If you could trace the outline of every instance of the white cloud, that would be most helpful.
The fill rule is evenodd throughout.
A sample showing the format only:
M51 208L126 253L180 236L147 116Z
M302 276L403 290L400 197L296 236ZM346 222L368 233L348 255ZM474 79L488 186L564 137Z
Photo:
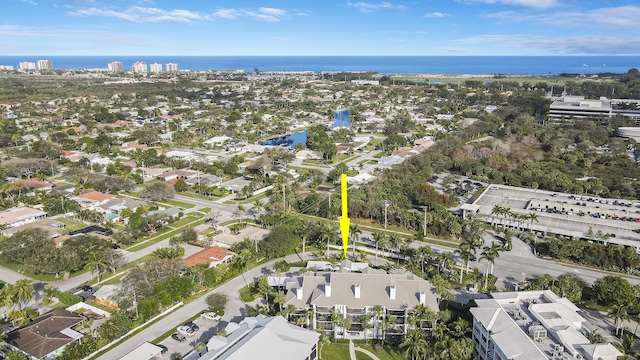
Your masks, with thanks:
M269 22L277 22L283 19L289 18L286 10L274 8L261 8L257 11L247 11L244 15L255 20Z
M438 47L434 49L438 51L438 52L453 53L473 53L474 51L470 49L466 48L446 47Z
M276 22L289 18L287 11L283 9L262 7L256 10L226 9L219 9L211 14L205 14L200 12L180 9L172 10L165 10L157 8L136 6L120 11L93 7L69 12L69 15L85 17L95 16L110 17L128 21L140 23L169 21L183 23L189 23L201 21L211 21L217 19L236 19L244 17L259 21L270 22Z
M590 36L580 36L561 38L553 38L535 37L522 40L511 44L512 47L529 48L539 48L544 49L551 53L558 54L596 54L619 55L631 55L640 53L640 37L626 38L615 36L604 36L592 35Z
M607 28L624 28L633 31L637 31L637 19L640 18L640 6L620 6L622 7L599 8L586 11L558 11L541 14L531 15L523 15L512 11L500 12L486 15L487 18L498 19L508 22L536 22L570 28L575 27L581 27L592 28L595 26Z
M438 12L431 12L433 13L428 13L423 16L426 18L441 18L449 16L449 14Z
M134 6L123 11L119 11L95 8L80 9L69 13L70 15L75 16L87 17L92 16L113 17L118 19L141 23L148 22L155 22L168 21L184 23L192 22L205 19L200 13L186 10L174 10L168 11L156 8Z
M571 55L586 54L629 55L640 53L640 37L626 37L602 35L591 35L560 37L556 38L539 36L534 36L523 34L489 34L454 40L454 43L466 45L491 44L502 47L526 49L532 52L543 52L553 54Z
M24 3L31 5L37 5L37 3L32 0L20 0Z
M558 0L456 0L459 2L468 4L475 3L495 4L499 4L515 6L520 6L536 8L543 9L555 7L562 5Z
M362 12L367 13L382 9L393 9L402 10L407 8L402 5L398 5L388 2L376 3L378 4L363 2L347 2L347 6L356 8Z

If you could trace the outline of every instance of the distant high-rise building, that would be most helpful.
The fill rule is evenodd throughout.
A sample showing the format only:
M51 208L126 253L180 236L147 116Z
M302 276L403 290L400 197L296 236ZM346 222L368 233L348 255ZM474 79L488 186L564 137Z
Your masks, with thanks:
M14 66L10 65L0 65L0 70L14 70Z
M48 60L38 60L37 62L37 66L38 70L52 70L53 68L52 62Z
M122 72L123 70L123 63L119 61L115 61L108 64L108 70L111 72Z
M20 62L19 64L19 68L22 70L35 70L36 68L36 63L32 62L24 61L26 62Z
M178 72L178 64L172 63L167 63L166 66L166 71L169 72Z
M163 71L162 66L162 64L154 63L150 65L150 72L156 73L160 73Z
M135 62L131 67L131 72L136 73L147 73L147 66L146 62Z

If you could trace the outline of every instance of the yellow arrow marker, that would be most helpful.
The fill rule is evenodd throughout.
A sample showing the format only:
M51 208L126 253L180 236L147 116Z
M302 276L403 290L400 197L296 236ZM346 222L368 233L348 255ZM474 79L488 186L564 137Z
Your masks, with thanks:
M347 188L347 178L346 174L341 174L341 187L342 209L342 216L340 220L340 227L341 231L343 248L343 253L345 259L347 257L348 241L349 236L350 220L348 216L348 211Z

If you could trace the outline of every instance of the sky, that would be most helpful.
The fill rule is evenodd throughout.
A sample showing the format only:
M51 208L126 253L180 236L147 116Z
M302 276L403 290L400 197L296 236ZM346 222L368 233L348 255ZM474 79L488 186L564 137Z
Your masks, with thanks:
M640 1L606 0L415 0L399 1L289 0L2 0L0 15L0 56L23 55L115 55L230 56L343 55L347 56L514 55L640 55Z

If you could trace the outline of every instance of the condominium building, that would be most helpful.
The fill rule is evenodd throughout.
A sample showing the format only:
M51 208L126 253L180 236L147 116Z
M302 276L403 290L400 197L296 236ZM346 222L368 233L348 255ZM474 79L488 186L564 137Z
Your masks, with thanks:
M408 322L416 306L423 306L434 312L439 311L434 289L430 282L410 274L388 274L383 271L368 268L366 264L343 261L340 266L340 270L333 272L318 272L292 278L286 281L287 299L283 306L294 305L298 310L297 314L292 315L293 319L312 313L307 325L312 329L322 331L335 337L354 339L377 338L403 335L413 327ZM391 317L396 318L392 326L384 326ZM430 327L430 322L419 322L419 327ZM368 330L363 324L364 318L372 327Z
M169 72L178 72L178 64L174 63L167 63L166 66L166 71Z
M282 316L268 317L264 315L259 315L255 317L248 317L238 324L230 322L225 329L226 336L215 335L209 340L206 347L206 352L198 359L203 360L269 359L290 360L314 360L318 358L317 344L320 334L288 323Z
M147 66L146 62L136 62L132 64L131 68L131 72L136 73L147 73Z
M163 71L163 67L162 64L154 63L150 65L150 72L156 73L160 73Z
M472 339L474 343L474 356L481 360L497 360L518 359L537 360L560 359L613 360L622 355L611 343L591 344L584 334L590 331L583 325L586 321L579 313L579 308L565 298L560 298L549 290L500 293L492 293L492 299L475 299L477 307L470 310L473 316Z
M53 68L52 62L48 60L38 60L37 62L37 66L38 70L52 70Z
M123 63L119 61L115 61L108 64L108 70L111 72L122 72L123 70Z
M22 70L36 70L36 63L32 62L24 61L26 62L20 62L19 64L19 68Z

